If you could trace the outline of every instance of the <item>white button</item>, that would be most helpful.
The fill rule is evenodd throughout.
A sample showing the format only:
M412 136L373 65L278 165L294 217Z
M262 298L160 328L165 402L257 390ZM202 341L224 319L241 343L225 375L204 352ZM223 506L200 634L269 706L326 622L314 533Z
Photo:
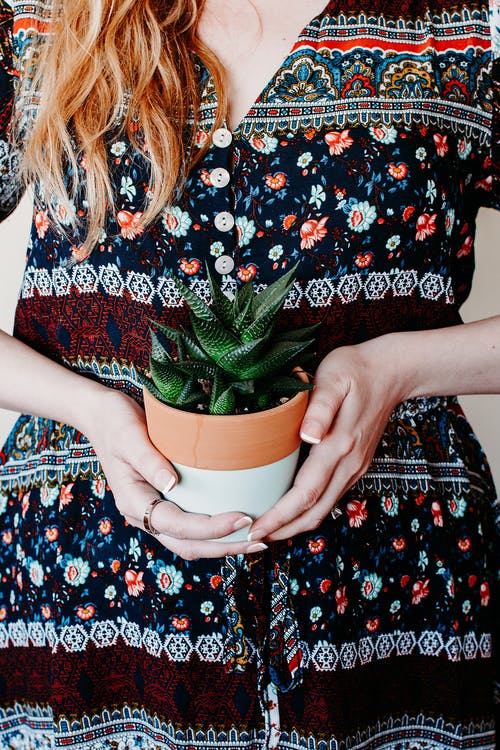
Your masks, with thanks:
M232 134L228 129L224 128L219 128L214 131L212 138L213 142L217 147L223 148L229 146L232 141Z
M217 258L214 265L216 270L219 274L224 275L228 274L232 272L235 266L235 263L232 257L226 255L222 255Z
M222 232L227 232L231 230L235 224L235 220L232 214L228 212L224 211L219 213L215 216L214 223L217 229Z
M210 174L210 180L213 186L220 188L225 187L230 181L230 176L229 172L225 169L220 167L214 169Z

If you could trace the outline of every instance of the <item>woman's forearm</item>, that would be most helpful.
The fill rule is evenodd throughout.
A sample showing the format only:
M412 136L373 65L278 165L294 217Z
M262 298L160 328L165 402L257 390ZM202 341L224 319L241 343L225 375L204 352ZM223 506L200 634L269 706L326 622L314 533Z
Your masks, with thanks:
M0 407L20 412L32 414L71 424L84 432L95 411L99 398L110 391L106 387L87 378L83 377L42 355L0 329Z
M367 347L377 346L382 373L388 365L393 374L399 374L402 393L408 398L427 396L500 393L500 315L491 318L452 327L410 332L394 332L366 342Z

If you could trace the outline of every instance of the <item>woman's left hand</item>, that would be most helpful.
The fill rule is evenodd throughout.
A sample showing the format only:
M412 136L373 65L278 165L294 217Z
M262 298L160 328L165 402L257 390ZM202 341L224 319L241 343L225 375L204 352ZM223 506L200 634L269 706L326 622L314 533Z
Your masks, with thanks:
M342 347L333 351L325 357L318 368L315 378L315 388L301 426L302 440L313 444L309 455L297 474L293 486L273 508L255 521L250 531L252 541L285 539L300 533L316 529L325 517L330 513L344 493L366 472L394 407L408 396L401 378L397 358L384 341L385 335L358 345Z

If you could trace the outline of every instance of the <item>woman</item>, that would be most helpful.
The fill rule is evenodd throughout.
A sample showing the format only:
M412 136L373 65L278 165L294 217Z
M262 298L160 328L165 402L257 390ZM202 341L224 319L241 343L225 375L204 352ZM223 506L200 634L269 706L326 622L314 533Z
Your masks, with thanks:
M500 316L462 326L458 309L471 288L475 216L480 205L500 206L495 174L498 112L494 113L494 61L499 9L481 4L374 2L369 15L358 5L330 0L232 3L227 0L163 3L146 0L38 0L30 4L2 2L2 189L6 216L19 198L15 148L22 142L24 180L35 183L34 222L13 337L0 335L1 406L23 412L0 455L2 673L1 747L140 748L493 748L495 731L493 638L498 607L498 509L487 461L453 394L500 392ZM148 367L147 332L150 317L179 326L185 319L167 275L176 274L203 291L207 263L227 282L268 284L299 259L299 281L284 313L289 325L322 322L314 390L301 435L311 447L291 489L269 513L251 523L238 512L211 517L185 514L169 502L153 503L177 481L174 469L147 439L137 372ZM209 541L249 525L249 542L228 544Z

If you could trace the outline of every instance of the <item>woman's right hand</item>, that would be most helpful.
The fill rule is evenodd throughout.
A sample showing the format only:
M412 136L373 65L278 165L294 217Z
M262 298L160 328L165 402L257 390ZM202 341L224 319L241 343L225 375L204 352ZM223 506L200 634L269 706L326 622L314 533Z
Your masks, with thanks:
M98 395L94 395L94 404L84 419L83 430L99 458L108 484L114 496L116 507L129 523L144 530L144 514L153 500L172 487L177 479L174 468L162 454L157 451L148 436L144 411L133 399L122 393L111 389L99 390ZM252 520L240 512L229 512L212 516L184 512L174 503L166 501L156 505L151 515L151 526L160 532L156 539L174 553L187 560L203 557L212 558L260 551L267 547L260 543L210 541L227 535L240 528L251 525Z

